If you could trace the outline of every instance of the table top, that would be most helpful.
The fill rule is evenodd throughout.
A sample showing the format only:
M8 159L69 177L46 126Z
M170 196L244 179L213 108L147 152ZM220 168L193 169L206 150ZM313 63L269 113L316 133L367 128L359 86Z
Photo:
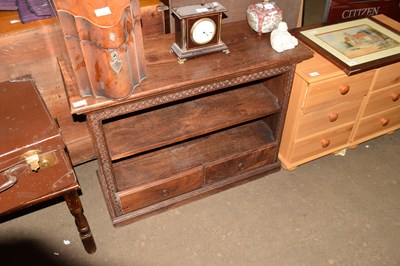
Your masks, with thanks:
M0 11L0 36L5 36L9 34L19 33L25 31L45 26L57 25L58 23L57 19L53 17L30 22L24 24L20 22L18 11Z
M179 64L176 55L169 51L175 39L174 34L170 34L144 39L144 43L147 73L147 77L134 91L129 97L121 100L114 100L101 98L81 97L72 81L66 80L66 90L70 103L71 113L82 114L130 102L157 97L180 91L184 91L194 87L229 79L234 75L244 74L296 64L313 56L312 51L301 43L293 49L279 53L272 49L270 42L270 34L264 34L260 36L250 28L246 21L223 24L222 33L222 41L229 47L230 55L221 52L205 55L188 60L183 64Z

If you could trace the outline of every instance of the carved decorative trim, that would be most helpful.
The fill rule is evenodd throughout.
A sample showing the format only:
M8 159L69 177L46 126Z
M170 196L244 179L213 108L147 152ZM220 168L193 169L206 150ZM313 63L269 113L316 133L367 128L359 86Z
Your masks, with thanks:
M93 116L100 116L96 119L102 119L102 120L129 113L145 109L159 105L194 96L205 93L245 83L261 79L278 75L284 73L290 69L290 66L284 66L276 68L267 70L253 73L220 81L205 85L203 85L185 90L164 95L131 103L128 103L107 108L94 112Z
M279 115L282 117L286 117L286 115L289 103L291 90L294 78L295 72L295 65L291 65L291 66L287 72L285 82L283 87L284 93L284 98L283 98L281 111ZM278 143L280 143L284 126L285 119L278 119L279 122L278 122L275 135L276 133ZM279 149L276 149L275 152L274 157L276 161L279 153Z
M87 119L88 120L89 126L92 131L93 136L95 143L96 151L97 149L98 160L100 160L100 167L102 172L102 176L104 177L107 188L108 193L109 191L110 196L114 203L113 205L115 214L117 217L123 214L122 208L119 199L116 195L116 186L112 167L112 163L108 153L108 150L102 127L102 121L100 117L95 115L89 113Z

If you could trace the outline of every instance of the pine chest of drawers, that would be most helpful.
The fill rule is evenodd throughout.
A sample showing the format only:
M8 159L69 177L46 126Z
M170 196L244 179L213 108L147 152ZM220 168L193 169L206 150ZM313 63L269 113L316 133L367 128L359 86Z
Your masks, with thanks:
M395 131L400 128L400 63L396 63L372 70L349 76L315 52L314 57L297 65L292 91L279 154L279 158L283 166L288 169L293 169L301 164L348 147L354 147L363 142L378 136ZM399 29L400 23L395 23Z

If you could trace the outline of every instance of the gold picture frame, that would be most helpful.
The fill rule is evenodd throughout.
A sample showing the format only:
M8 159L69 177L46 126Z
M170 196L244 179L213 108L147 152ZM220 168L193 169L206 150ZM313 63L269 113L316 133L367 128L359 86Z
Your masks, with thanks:
M348 75L350 75L379 67L396 62L400 60L400 35L398 31L370 17L336 24L295 29L293 32L296 37L344 71Z

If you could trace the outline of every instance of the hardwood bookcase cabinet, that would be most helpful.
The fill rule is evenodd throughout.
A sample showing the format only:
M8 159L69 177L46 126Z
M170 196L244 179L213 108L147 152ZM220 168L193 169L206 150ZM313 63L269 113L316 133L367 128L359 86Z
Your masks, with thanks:
M354 147L363 142L394 131L400 128L400 62L350 76L348 76L342 71L320 55L315 54L313 58L305 61L297 65L292 91L279 154L279 158L283 166L288 169L293 169L302 164L326 155L337 152L345 148ZM400 23L381 15L375 17L395 29L400 30Z
M223 40L229 47L232 54L216 53L189 60L183 64L179 64L175 55L169 52L175 37L171 33L156 39L145 39L145 53L147 62L148 76L131 96L121 101L89 98L82 99L77 95L73 84L64 72L65 85L73 113L87 114L88 124L97 150L99 165L98 176L114 225L121 225L228 188L279 170L280 166L277 157L289 96L296 64L312 56L311 51L301 44L293 50L278 54L270 48L269 35L258 37L244 21L223 25Z

